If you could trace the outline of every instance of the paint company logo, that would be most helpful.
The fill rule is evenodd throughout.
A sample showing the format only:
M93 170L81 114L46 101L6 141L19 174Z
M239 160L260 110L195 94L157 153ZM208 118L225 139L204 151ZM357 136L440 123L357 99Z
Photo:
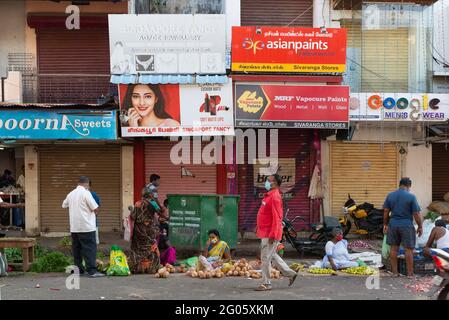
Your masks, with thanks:
M243 42L242 47L247 50L253 50L253 54L255 55L257 54L257 50L262 50L265 46L264 42L259 40L257 41L252 40L254 39L249 38L245 38Z
M258 50L261 50L265 48L272 50L294 50L296 55L301 51L313 50L324 51L329 50L329 42L320 39L316 40L315 37L332 36L332 34L326 34L324 35L317 32L304 33L300 32L281 32L277 31L275 32L269 31L264 33L264 37L277 37L277 40L268 40L266 44L260 40L254 40L251 38L244 38L242 45L243 48L247 50L252 50L254 55L256 55ZM287 38L294 38L297 37L309 37L309 39L301 41L284 40Z
M237 102L238 108L242 109L244 112L251 113L256 113L260 111L263 107L264 105L264 100L262 96L257 97L257 95L256 91L252 92L247 90L248 91L244 91L242 95L238 98Z

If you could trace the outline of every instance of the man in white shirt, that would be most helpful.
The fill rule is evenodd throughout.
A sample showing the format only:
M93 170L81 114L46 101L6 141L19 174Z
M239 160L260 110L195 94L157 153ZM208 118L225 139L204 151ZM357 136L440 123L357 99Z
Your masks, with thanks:
M79 179L78 187L68 194L62 205L63 208L69 208L70 226L70 230L72 237L72 251L75 264L79 269L81 275L87 275L82 264L83 258L87 267L87 272L90 277L100 277L105 275L96 271L96 253L97 249L96 242L96 215L98 212L98 205L89 191L89 178L82 175Z

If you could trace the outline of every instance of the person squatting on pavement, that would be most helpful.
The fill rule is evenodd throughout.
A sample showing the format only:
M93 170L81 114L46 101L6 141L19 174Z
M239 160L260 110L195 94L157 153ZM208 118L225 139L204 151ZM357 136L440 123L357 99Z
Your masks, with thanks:
M276 250L282 238L282 231L283 207L281 195L279 189L283 179L277 174L266 177L265 186L267 192L264 197L257 216L257 237L261 239L262 280L262 284L254 290L259 291L264 291L271 290L270 271L272 261L283 275L289 277L289 287L293 284L297 277L297 273L291 269L287 265L278 254Z

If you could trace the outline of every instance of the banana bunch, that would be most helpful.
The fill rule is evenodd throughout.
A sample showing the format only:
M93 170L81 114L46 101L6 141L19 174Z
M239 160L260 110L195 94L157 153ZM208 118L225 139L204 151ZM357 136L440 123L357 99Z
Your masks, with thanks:
M304 265L302 264L296 263L292 263L289 267L296 272L301 271L305 270L304 269Z
M325 268L321 268L313 267L308 269L308 272L314 274L336 274L336 273L333 269Z
M353 267L342 270L342 272L349 273L347 274L364 275L371 275L376 273L376 270L368 266L360 266L358 267Z

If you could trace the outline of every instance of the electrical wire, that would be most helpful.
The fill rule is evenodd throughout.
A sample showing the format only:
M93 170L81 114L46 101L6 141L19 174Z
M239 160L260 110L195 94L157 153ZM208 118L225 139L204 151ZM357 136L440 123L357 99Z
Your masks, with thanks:
M324 2L327 0L324 0L322 7L322 15L323 23L323 27L326 28L326 22L324 14L324 11L325 7ZM330 9L329 10L330 12Z
M380 79L384 80L391 84L400 84L403 82L397 81L393 81L393 80L374 71L362 65L356 61L348 57L346 58L363 69L371 73ZM411 86L409 86L409 88L419 91L419 89L415 87ZM364 84L366 85L370 88L369 83ZM377 91L376 89L375 91Z
M312 9L313 9L313 5L312 5L305 10L299 15L295 17L292 21L287 24L286 27L290 26L291 24L299 18L303 16L306 13Z

